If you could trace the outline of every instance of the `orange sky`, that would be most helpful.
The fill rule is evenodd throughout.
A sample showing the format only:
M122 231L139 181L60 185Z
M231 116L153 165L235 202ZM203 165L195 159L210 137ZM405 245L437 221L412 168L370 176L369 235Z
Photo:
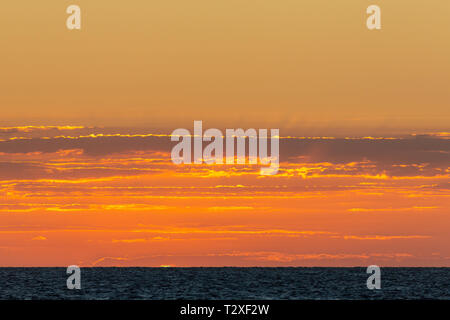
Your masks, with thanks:
M170 159L170 149L174 144L167 135L108 133L108 129L90 128L1 128L3 139L0 143L0 212L2 219L0 230L1 266L46 266L78 264L84 266L154 266L165 265L188 266L210 266L233 265L239 266L330 265L335 266L376 264L381 265L450 266L449 203L449 161L450 140L449 133L391 138L326 138L282 137L280 141L280 168L277 175L261 176L257 165L173 165Z
M34 2L18 0L2 4L0 12L0 108L0 266L155 266L164 265L187 266L344 266L377 264L381 266L450 266L449 204L450 102L450 2L441 0L311 1L220 1L192 0L112 2L107 0L47 1ZM203 120L204 128L280 128L280 167L278 175L261 177L258 167L243 165L173 165L170 160L171 141L167 134L180 127L192 130L193 120ZM82 8L82 31L70 31L65 28L66 6L76 3ZM377 3L382 9L382 31L368 31L365 25L367 5Z
M196 118L208 121L212 127L234 127L238 124L248 127L278 127L294 131L304 127L357 127L440 130L447 129L450 118L448 85L450 81L449 2L440 0L355 1L351 0L335 1L323 0L309 1L287 0L280 3L276 1L206 0L134 1L127 3L120 1L17 1L4 2L0 11L0 35L4 44L0 52L1 74L0 81L2 114L0 125L45 124L62 124L132 126L140 125L148 128L184 127ZM82 31L67 31L65 24L67 5L76 3L82 8ZM382 9L382 31L369 31L366 27L366 7L376 2Z

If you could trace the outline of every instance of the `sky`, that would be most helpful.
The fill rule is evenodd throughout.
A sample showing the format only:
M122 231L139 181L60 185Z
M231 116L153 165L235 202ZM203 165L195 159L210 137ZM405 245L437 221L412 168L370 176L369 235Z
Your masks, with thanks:
M441 0L311 1L221 1L192 0L111 2L106 0L46 1L34 2L19 0L2 4L0 12L0 108L0 266L250 266L450 266L449 162L450 158L450 43L450 2ZM174 165L169 156L174 145L169 134L178 127L193 131L193 120L202 120L204 128L280 129L280 168L277 175L261 176L257 165ZM382 8L382 30L369 31L366 26L366 7L375 3ZM72 4L81 6L82 30L66 29L66 8Z

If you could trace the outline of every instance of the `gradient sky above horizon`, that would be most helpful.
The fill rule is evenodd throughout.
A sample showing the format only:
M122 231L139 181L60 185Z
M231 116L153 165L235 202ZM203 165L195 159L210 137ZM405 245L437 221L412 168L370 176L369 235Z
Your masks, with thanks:
M348 266L376 264L382 266L450 266L450 86L450 2L441 0L283 1L201 0L137 1L14 1L0 5L0 39L5 43L0 52L0 266L163 266ZM258 167L247 165L173 165L169 159L173 144L168 136L175 128L193 129L193 120L202 120L205 128L280 128L280 167L278 175L261 177ZM366 7L376 3L382 8L382 31L371 31L366 29ZM82 8L82 31L66 30L66 7L76 3Z
M148 128L184 127L195 119L201 119L213 127L229 126L274 127L294 132L299 128L370 128L374 130L447 130L450 117L450 89L450 42L450 2L441 0L355 1L268 1L220 1L192 0L112 2L104 0L90 1L29 1L19 0L2 4L0 12L0 34L5 44L0 52L0 63L2 74L0 78L2 115L0 125L67 125L144 126ZM82 8L82 31L70 31L65 28L66 7L74 2ZM383 30L370 32L365 26L367 6L375 3L381 6Z

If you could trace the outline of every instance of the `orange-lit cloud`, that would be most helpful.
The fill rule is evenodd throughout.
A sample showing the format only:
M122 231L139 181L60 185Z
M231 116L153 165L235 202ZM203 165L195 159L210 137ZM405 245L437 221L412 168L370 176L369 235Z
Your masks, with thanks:
M134 266L138 265L157 266L169 264L181 266L204 265L270 266L289 265L326 265L345 266L379 262L383 265L448 265L450 249L440 244L448 241L449 176L449 140L437 135L384 138L317 138L297 137L281 138L281 161L279 174L268 177L259 176L259 167L247 165L174 165L169 158L171 145L168 135L156 133L128 133L122 128L119 135L108 129L82 129L79 136L63 137L57 132L52 136L47 134L56 130L32 130L33 137L0 141L0 214L2 218L0 241L4 258L0 265L67 265L76 263L88 266Z

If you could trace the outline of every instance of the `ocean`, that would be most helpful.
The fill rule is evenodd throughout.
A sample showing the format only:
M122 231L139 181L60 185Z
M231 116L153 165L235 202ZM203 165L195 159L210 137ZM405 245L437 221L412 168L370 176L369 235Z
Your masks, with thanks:
M46 300L64 299L87 300L172 300L176 299L199 300L309 300L324 299L328 300L405 299L450 299L450 268L381 268L381 290L368 290L366 283L368 276L365 268L234 268L227 267L219 268L134 268L125 267L121 268L81 268L81 290L69 290L66 285L67 276L65 268L0 268L0 300L27 300L31 299Z

